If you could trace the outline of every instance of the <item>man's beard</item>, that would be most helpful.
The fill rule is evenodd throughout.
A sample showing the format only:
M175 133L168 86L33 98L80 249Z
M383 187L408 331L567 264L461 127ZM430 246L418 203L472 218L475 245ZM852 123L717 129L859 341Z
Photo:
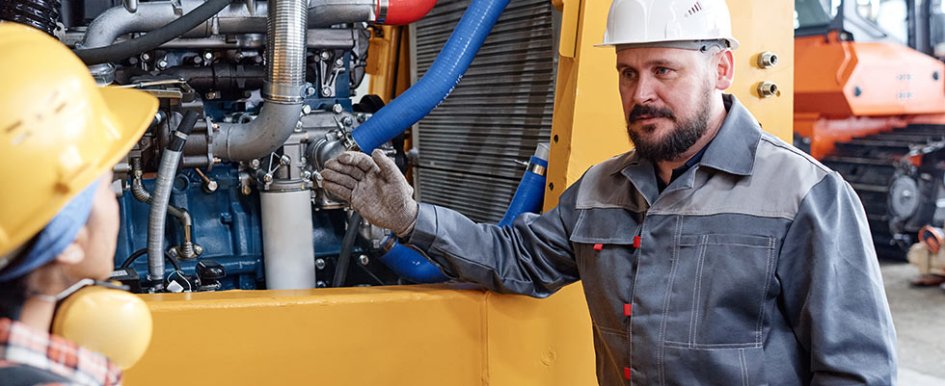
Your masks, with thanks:
M680 122L670 109L640 105L635 106L627 118L627 130L639 156L655 162L677 160L681 155L695 144L708 131L709 107L710 92L703 99L699 110L693 119ZM640 132L630 129L630 123L643 115L647 115L651 117L665 117L674 123L672 131L660 139L652 138L652 134L656 131L656 125L648 125L642 126Z

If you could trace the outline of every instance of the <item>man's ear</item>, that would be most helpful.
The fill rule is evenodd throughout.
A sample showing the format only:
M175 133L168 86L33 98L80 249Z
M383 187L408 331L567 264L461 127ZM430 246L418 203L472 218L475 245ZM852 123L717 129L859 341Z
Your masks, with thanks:
M89 235L88 230L84 225L77 234L75 239L56 257L56 261L63 264L70 265L78 264L84 260L86 256L85 250L80 246L85 242Z
M734 58L731 50L725 50L719 54L719 58L715 68L716 72L716 88L719 90L725 90L732 86L734 79Z

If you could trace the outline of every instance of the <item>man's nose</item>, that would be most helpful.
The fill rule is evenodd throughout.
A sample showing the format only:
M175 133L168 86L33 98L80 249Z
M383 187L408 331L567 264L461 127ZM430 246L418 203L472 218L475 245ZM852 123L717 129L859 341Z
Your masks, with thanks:
M645 76L641 76L637 83L637 84L632 93L632 103L640 105L654 102L656 98L655 89L655 82Z

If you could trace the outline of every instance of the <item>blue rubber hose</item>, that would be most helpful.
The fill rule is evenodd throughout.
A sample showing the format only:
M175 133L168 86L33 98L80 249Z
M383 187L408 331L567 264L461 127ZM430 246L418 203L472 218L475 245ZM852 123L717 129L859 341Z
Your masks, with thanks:
M540 211L543 201L546 178L544 173L537 173L534 166L540 165L542 171L547 168L547 161L532 155L528 168L523 175L521 180L505 214L498 224L500 227L509 226L521 214L527 212L535 213Z
M392 247L380 258L389 268L400 276L416 283L438 283L446 281L448 278L432 263L415 250L398 243L395 241Z
M376 148L401 133L424 117L445 99L458 83L510 0L472 0L454 31L428 71L417 83L379 111L370 119L356 129L352 134L354 140L362 151L369 154Z

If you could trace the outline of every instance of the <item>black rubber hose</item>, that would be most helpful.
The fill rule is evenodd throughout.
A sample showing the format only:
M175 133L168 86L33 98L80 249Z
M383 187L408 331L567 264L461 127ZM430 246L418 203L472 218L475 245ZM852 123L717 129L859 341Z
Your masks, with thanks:
M342 241L341 249L336 266L332 283L332 287L338 287L343 286L350 263L351 254L353 249L354 243L357 237L358 231L362 222L362 217L355 211L349 220L348 227Z
M11 0L7 1L0 1L0 19L16 22L28 25L41 30L51 35L57 30L61 5L59 0Z
M76 55L85 63L89 65L112 62L124 59L146 51L152 50L169 41L195 28L215 15L229 5L232 0L209 0L188 13L162 27L149 32L142 37L103 47L75 50Z
M171 136L167 149L172 151L181 152L186 142L187 138L194 128L199 116L196 112L192 110L186 111L179 124L175 132Z
M123 269L128 267L141 256L147 253L147 248L142 248L135 251L127 258L120 264L119 269Z
M142 248L132 253L129 257L124 260L119 267L119 269L123 269L127 268L132 264L139 258L147 253L147 248ZM165 260L169 261L173 267L174 266L177 271L181 271L181 267L176 259L165 253Z

